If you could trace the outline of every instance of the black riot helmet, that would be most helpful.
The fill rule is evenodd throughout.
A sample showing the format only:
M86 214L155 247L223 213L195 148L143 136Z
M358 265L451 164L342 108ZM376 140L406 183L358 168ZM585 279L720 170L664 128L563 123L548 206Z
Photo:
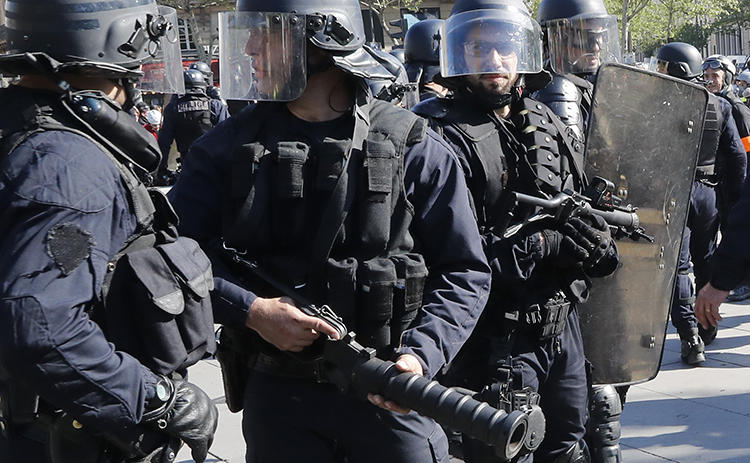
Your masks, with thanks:
M506 105L514 98L521 98L520 86L532 91L544 87L550 80L550 76L542 68L542 45L541 28L533 18L522 0L457 0L450 15L445 21L440 34L440 78L437 82L456 92L471 91L464 76L484 74L516 74L516 78L511 93L500 95L486 95L485 102L489 107L497 108Z
M177 19L175 9L156 5L155 0L123 0L118 2L89 0L6 0L7 55L0 57L0 69L7 74L62 73L75 73L112 79L142 80L142 89L162 91L182 91L180 48L176 25Z
M206 63L198 61L191 63L188 69L196 70L202 73L206 81L206 85L213 85L213 73L210 66Z
M205 76L199 71L195 69L188 69L183 72L183 76L186 94L205 94L206 88L207 86Z
M405 61L410 62L420 61L435 64L439 64L439 52L440 32L443 22L441 19L426 19L416 23L409 28L404 39L404 47Z
M358 78L393 79L392 74L370 53L363 47L365 38L362 16L358 0L237 0L236 11L219 13L220 73L222 93L228 99L271 101L290 101L299 97L306 87L308 75L336 67Z
M619 43L619 31L616 17L608 13L602 0L542 0L537 11L537 19L544 29L549 62L553 70L560 74L594 74L603 63L621 61L621 53Z
M359 0L237 0L235 11L292 13L305 16L306 20L305 26L309 38L314 45L325 50L335 52L351 52L363 46L365 39L364 27Z
M440 72L440 32L444 21L439 19L426 19L416 23L409 28L404 39L405 61L405 66L409 75L410 81L417 82L422 85L433 81L434 76Z
M656 55L659 72L665 73L671 76L690 81L699 77L702 73L702 64L703 60L701 55L697 48L687 43L681 42L671 42L661 47Z
M724 73L724 81L721 87L723 91L727 90L733 84L737 71L737 67L729 58L723 55L716 54L708 57L706 59L702 64L702 71L704 72L708 69L721 69Z
M594 16L607 16L608 13L602 0L542 0L537 11L537 20L543 25L547 22L553 20L576 17L581 15Z

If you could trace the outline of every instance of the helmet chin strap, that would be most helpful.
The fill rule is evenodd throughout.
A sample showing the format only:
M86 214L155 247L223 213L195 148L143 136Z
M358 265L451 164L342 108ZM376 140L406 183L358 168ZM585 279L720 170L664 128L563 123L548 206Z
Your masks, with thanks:
M127 78L122 78L116 83L123 87L125 92L126 98L125 103L122 105L122 109L127 112L131 110L138 102L142 100L141 92L136 89L136 84L139 82L135 79Z

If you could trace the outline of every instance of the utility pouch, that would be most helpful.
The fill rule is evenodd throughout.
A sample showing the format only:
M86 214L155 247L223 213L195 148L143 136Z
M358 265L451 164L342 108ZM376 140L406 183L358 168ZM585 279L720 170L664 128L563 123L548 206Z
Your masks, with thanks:
M339 178L343 172L347 152L351 144L351 140L337 140L326 137L317 149L316 155L318 160L316 182L316 189L323 192L332 192L337 184Z
M309 228L309 198L304 201L305 179L305 164L308 158L309 147L305 144L300 142L278 142L277 147L274 182L272 186L274 193L274 199L270 203L269 211L272 218L271 239L281 243L297 243L306 233Z
M354 316L356 304L357 275L358 263L356 259L352 258L347 258L343 260L337 260L329 258L325 267L325 282L324 296L323 300L331 307L331 309L343 319L346 326L354 326Z
M127 253L117 263L110 286L101 323L109 341L113 342L118 348L132 355L156 373L165 375L186 368L215 351L215 338L213 332L213 318L209 293L213 286L213 279L210 262L196 242L188 238L180 237L176 241Z
M279 199L299 199L303 198L304 188L304 166L307 161L309 149L308 145L300 142L279 142L277 146L277 159L276 194Z
M391 323L391 340L394 345L399 345L401 333L406 330L416 317L418 311L421 307L425 283L428 271L422 255L414 253L392 256L391 259L394 263L397 276L397 282L394 289L393 315Z
M541 313L543 318L540 329L540 340L546 340L561 335L565 329L568 315L571 304L562 293L558 293L557 295L546 302L542 308Z
M361 242L366 246L374 246L383 247L387 244L390 233L390 226L393 177L397 173L393 171L393 159L395 155L395 149L391 143L368 140L366 142L366 157L364 166L365 174L363 178L367 180L365 186L366 190L363 195L363 202L359 218L359 229L362 234ZM376 253L385 249L374 249Z
M233 413L241 412L244 407L244 391L253 362L257 355L257 350L251 338L252 334L238 329L222 326L217 332L217 346L216 357L221 367L223 387L224 387L226 404L229 410Z
M356 327L361 343L365 346L378 349L390 346L391 342L391 334L390 323L393 313L393 298L394 288L397 281L396 269L394 263L388 258L377 257L363 262L359 270L360 302Z

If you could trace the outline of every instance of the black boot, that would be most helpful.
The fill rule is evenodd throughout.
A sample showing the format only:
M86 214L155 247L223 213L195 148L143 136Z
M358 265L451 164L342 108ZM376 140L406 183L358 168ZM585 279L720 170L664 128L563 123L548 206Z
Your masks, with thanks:
M711 325L710 324L709 329L704 329L702 325L699 324L698 329L699 335L703 341L705 346L710 345L715 339L717 335L718 331L718 327Z
M687 332L683 332L679 333L681 340L681 357L683 361L690 365L697 365L705 362L705 345L699 334L698 328L696 327Z

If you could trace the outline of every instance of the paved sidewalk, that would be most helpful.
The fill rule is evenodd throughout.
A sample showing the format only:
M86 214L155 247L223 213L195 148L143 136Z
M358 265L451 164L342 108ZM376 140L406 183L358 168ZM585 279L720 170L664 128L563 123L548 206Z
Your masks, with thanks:
M716 341L707 350L707 360L702 367L692 368L680 363L680 344L676 332L670 326L660 373L653 381L631 387L623 416L623 462L628 463L657 463L668 462L691 463L705 462L716 463L750 463L750 302L722 305L723 318ZM241 430L241 415L229 413L225 405L219 367L215 360L202 362L190 369L191 380L202 386L220 407L220 420L218 432L207 462L244 463L244 443ZM192 462L188 449L182 448L176 461L182 463Z

